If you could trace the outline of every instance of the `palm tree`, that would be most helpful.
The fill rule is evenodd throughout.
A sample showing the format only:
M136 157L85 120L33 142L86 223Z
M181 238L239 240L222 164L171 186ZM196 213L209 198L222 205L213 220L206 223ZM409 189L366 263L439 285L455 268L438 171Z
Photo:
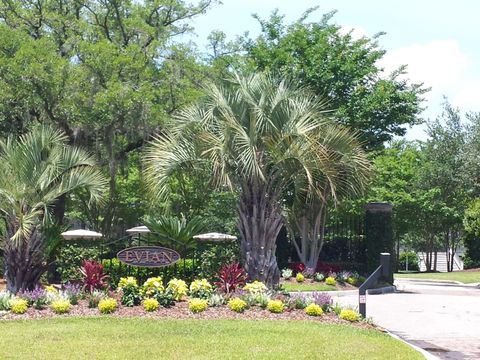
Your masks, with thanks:
M324 241L325 228L328 206L336 203L341 197L354 196L361 194L368 183L371 175L370 163L358 140L358 135L344 127L337 125L321 129L315 145L317 154L314 186L305 186L308 180L301 176L297 177L293 185L293 189L290 194L292 199L286 208L287 218L287 229L301 262L305 264L307 273L314 273Z
M59 197L79 188L84 188L89 192L91 201L99 200L106 185L104 178L96 166L95 159L82 150L68 145L66 136L61 132L48 127L41 127L17 138L10 137L4 141L0 141L0 170L2 174L0 178L0 210L6 223L6 231L4 235L4 261L8 290L14 293L22 289L33 289L46 269L46 265L44 256L42 227L50 222L50 208Z
M199 102L178 112L168 131L154 139L147 148L144 158L146 181L158 199L168 196L170 177L179 171L194 171L199 163L210 165L212 185L225 185L240 192L238 210L242 260L250 278L259 280L271 285L276 284L280 278L275 253L277 236L284 222L282 214L282 198L285 191L297 177L303 177L306 188L315 187L316 168L321 159L317 153L318 135L333 126L331 121L325 116L324 103L312 94L288 81L261 74L255 74L244 77L235 76L219 85L211 84L205 88L205 97Z

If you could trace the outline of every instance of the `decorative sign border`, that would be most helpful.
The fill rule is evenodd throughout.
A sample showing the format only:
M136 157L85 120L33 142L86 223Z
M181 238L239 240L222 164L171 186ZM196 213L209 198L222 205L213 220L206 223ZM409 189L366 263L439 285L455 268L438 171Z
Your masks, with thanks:
M117 255L118 260L130 266L145 267L155 268L156 267L162 267L171 265L180 260L180 254L176 251L172 249L156 246L139 246L124 249L118 252Z

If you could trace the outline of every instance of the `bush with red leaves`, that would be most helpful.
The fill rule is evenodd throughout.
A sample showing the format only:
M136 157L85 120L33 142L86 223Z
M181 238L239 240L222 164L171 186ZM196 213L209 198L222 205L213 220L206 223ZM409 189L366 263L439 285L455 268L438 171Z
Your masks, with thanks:
M83 291L91 293L95 290L99 290L104 289L107 285L106 280L108 277L104 272L103 265L97 261L91 260L83 260L80 270L82 277L81 283Z
M245 270L241 267L239 263L231 263L233 264L224 265L220 270L218 277L219 280L213 283L221 290L226 293L230 293L235 291L239 287L245 285L246 277Z

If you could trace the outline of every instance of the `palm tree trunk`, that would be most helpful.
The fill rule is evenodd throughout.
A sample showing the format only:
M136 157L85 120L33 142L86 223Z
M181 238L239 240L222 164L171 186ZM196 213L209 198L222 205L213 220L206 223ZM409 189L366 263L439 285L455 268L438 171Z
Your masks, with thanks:
M30 236L17 242L11 240L12 235L15 233L17 224L15 217L13 216L7 220L7 228L4 251L4 257L7 285L7 290L16 294L19 290L32 289L38 284L41 276L46 271L46 265L44 259L42 244L43 246L42 236L37 225L31 229Z
M277 237L283 224L283 219L280 206L275 195L267 185L256 181L253 181L243 184L239 202L239 229L241 236L241 252L244 265L250 279L262 281L268 286L272 286L279 283L280 273L275 254Z

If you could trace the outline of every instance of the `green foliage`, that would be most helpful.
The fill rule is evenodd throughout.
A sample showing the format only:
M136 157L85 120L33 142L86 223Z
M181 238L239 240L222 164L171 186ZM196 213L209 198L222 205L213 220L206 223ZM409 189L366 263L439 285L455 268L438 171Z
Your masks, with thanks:
M339 317L344 320L346 320L352 322L356 322L360 320L360 315L357 311L350 309L344 309L340 311Z
M282 268L281 275L282 277L287 280L291 278L293 276L293 272L292 269L288 268L284 268L283 270Z
M148 312L152 312L157 310L159 307L159 303L156 299L152 298L146 298L148 299L144 299L143 304L144 310Z
M27 310L28 308L28 304L26 300L18 298L13 298L10 302L10 309L12 313L17 314L24 314Z
M208 305L211 307L216 307L221 306L225 304L225 297L221 294L217 293L213 292L208 299Z
M43 125L18 138L10 136L0 144L0 169L5 176L0 180L0 208L8 225L4 247L4 260L6 264L8 289L16 292L22 288L32 288L36 286L41 276L46 270L44 262L43 241L40 224L49 224L51 216L50 207L54 205L58 199L81 187L87 191L91 202L100 200L105 184L105 179L97 167L95 159L83 150L69 145L67 136L63 132ZM18 261L26 257L29 261Z
M413 252L404 252L400 253L399 257L398 268L400 270L407 270L407 257L408 259L408 271L419 271L418 257L417 256L416 252L411 251Z
M246 309L247 305L247 303L243 300L237 297L234 298L228 301L228 306L232 311L236 312L241 313Z
M320 273L319 274L318 272L314 274L314 280L318 282L320 282L324 280L325 278L324 274Z
M200 244L195 254L196 259L202 259L196 263L195 276L200 277L204 277L210 280L215 280L220 270L225 264L237 263L240 256L240 251L238 242L228 242L230 243L214 244Z
M284 311L285 307L285 306L281 300L270 300L267 305L267 310L273 313L281 313Z
M272 299L272 293L270 292L256 292L250 293L250 292L245 294L240 298L245 301L249 307L252 306L258 306L264 309L266 308L268 304Z
M328 285L336 285L336 281L334 277L330 276L325 279L325 284Z
M94 291L86 295L86 298L88 302L88 307L91 308L96 308L101 300L105 299L107 297L106 296L105 292L98 290L94 290Z
M159 293L165 292L164 291L163 281L161 277L151 277L146 280L143 285L141 291L141 295L144 297L154 297Z
M323 314L323 310L321 306L320 306L316 304L312 303L305 307L305 313L310 316L320 316Z
M404 65L388 76L382 75L382 70L378 63L386 53L378 45L379 33L372 38L363 37L355 40L350 33L343 33L341 27L331 22L334 12L324 14L320 22L306 22L307 16L316 9L310 9L298 20L290 24L286 24L282 15L275 11L267 21L257 17L263 32L255 39L247 39L243 45L247 52L247 61L250 68L275 72L291 77L301 84L312 88L314 92L328 97L328 105L337 121L359 131L366 146L370 149L383 147L383 143L390 140L395 136L403 136L406 132L406 126L422 122L420 118L422 97L426 90L417 84L410 85L400 76L406 72Z
M208 300L204 299L193 298L189 300L188 304L189 310L193 313L197 313L205 311L208 307Z
M181 301L186 297L188 289L187 284L182 280L174 278L168 282L167 288L168 289L166 290L171 292L175 301Z
M213 288L211 284L205 279L200 279L202 280L195 280L190 284L189 291L189 296L194 298L207 299L209 298L213 290Z
M53 312L57 314L64 314L69 312L72 306L69 300L67 299L62 299L60 298L53 301L52 302L50 306Z
M184 257L188 256L198 247L198 241L192 237L206 231L206 224L203 218L197 217L187 220L184 216L178 217L161 215L153 217L151 216L146 216L143 223L154 233L147 236L159 241L164 245L176 250Z
M192 259L182 259L173 266L164 267L160 270L126 265L120 262L116 257L112 259L104 259L102 262L105 271L108 275L112 287L115 288L122 277L132 276L137 279L145 281L149 278L159 275L161 276L163 281L167 282L172 279L178 277L188 279L194 278L195 272Z
M0 311L6 311L10 310L11 305L11 301L14 299L14 295L7 291L4 291L0 292Z
M171 307L175 302L175 297L173 291L169 289L168 289L163 292L155 293L154 297L159 303L162 307L167 308Z
M85 245L85 241L79 242L65 244L61 247L56 260L57 270L60 275L62 282L65 283L71 281L78 281L82 278L81 274L78 270L82 265L82 260L98 260L100 253L99 248L94 244L87 246Z
M251 294L258 294L266 292L268 289L265 284L259 281L255 280L254 282L248 283L243 287L243 290Z
M105 298L101 300L100 300L98 304L98 308L101 314L109 314L115 312L117 308L117 303L116 299L112 298Z
M140 293L140 289L136 279L132 277L128 277L124 278L120 278L117 289L121 292L121 303L126 306L131 307L140 304L142 298Z

